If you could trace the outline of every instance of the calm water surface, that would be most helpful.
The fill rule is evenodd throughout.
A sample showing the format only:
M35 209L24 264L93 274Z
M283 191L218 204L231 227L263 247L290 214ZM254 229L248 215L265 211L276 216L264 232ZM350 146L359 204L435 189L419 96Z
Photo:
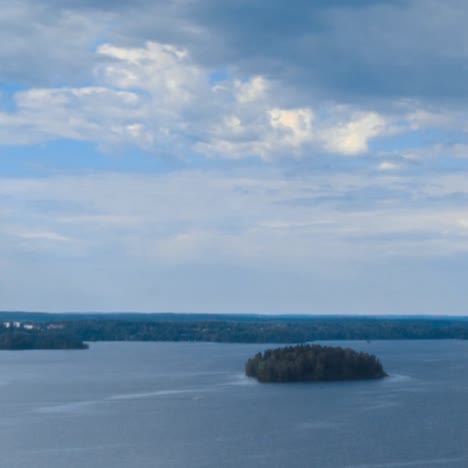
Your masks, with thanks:
M382 381L320 384L258 384L243 377L243 366L247 357L268 346L194 343L94 343L88 351L0 352L0 466L7 468L139 468L162 467L174 468L207 467L347 467L351 468L408 467L468 467L468 341L389 341L384 342L342 342L338 344L375 353L382 361L390 377Z

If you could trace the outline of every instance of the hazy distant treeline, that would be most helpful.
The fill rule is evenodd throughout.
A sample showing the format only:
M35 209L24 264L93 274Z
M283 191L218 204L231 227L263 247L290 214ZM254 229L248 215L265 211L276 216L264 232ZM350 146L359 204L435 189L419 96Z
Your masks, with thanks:
M182 320L141 321L119 320L81 320L63 321L64 330L78 337L84 341L194 341L256 343L299 343L320 340L355 340L398 339L468 339L468 322L463 321L384 319L343 319L335 318L319 320L267 320L251 321L217 320L188 321Z

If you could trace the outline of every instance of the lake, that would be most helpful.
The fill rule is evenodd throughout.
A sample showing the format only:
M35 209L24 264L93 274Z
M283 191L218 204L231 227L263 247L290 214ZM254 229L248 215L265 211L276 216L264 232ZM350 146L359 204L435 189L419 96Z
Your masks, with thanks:
M378 381L301 384L259 384L243 376L243 367L248 356L274 345L186 343L92 343L88 351L33 351L0 353L0 466L8 468L102 468L295 467L338 467L361 468L400 467L468 467L468 341L377 341L329 343L375 353L391 377Z

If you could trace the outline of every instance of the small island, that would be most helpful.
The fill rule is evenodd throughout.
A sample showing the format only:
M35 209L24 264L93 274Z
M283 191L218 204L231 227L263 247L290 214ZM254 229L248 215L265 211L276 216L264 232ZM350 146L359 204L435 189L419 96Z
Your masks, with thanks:
M12 326L8 328L4 327L0 328L0 350L56 350L87 349L88 345L84 343L80 338L72 334L65 332L62 330L48 329L37 326L30 329L25 328L22 326Z
M247 376L256 378L260 382L312 382L335 381L378 379L387 376L379 360L373 355L346 348L316 345L299 345L267 350L262 353L258 353L246 362L245 371Z

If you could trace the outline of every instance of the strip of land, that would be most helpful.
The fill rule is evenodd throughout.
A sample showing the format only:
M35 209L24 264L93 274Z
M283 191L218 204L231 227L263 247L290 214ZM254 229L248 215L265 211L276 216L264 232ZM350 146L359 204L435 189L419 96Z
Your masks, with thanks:
M464 317L391 317L333 316L288 316L181 314L58 314L15 312L0 312L0 337L13 329L24 332L29 331L46 335L59 332L64 336L73 337L83 342L104 341L193 341L243 343L299 343L330 340L378 340L421 339L468 339L468 319Z

